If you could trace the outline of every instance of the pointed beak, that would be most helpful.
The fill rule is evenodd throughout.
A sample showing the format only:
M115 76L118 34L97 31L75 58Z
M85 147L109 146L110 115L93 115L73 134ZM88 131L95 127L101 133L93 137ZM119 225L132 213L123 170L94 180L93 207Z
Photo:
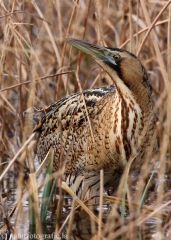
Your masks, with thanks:
M65 38L65 41L69 43L73 46L82 51L90 55L98 62L102 61L103 62L112 61L109 58L109 50L108 52L107 48L99 46L92 44L89 43L78 39L70 38ZM113 59L112 63L116 65L115 61Z

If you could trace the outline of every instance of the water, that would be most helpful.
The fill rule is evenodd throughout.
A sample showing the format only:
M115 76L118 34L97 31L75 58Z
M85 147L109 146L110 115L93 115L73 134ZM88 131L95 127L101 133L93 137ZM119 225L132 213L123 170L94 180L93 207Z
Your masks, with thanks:
M12 233L13 239L36 239L36 235L34 235L35 230L35 226L29 226L28 202L27 197L23 198L20 206L10 219L8 223ZM74 214L72 225L71 235L71 239L91 239L91 237L97 233L98 226L95 222L91 220L87 214L83 210L79 209ZM17 193L17 180L18 176L16 171L10 171L4 179L2 187L2 197L4 200L4 207L6 215L8 215L15 204L18 196ZM161 226L163 226L163 218L152 216L145 221L140 227L138 225L134 230L137 239L162 239L163 235L163 228L159 232ZM58 201L59 196L57 194L56 197L52 202L50 207L48 211L46 223L42 226L43 232L45 239L54 239L54 235L57 239L67 239L67 235L68 225L65 226L61 232L60 236L55 234L55 227L56 209ZM171 198L170 184L171 185L169 173L171 172L167 168L167 172L162 180L157 178L157 173L149 189L145 204L152 207L152 209L158 208L161 204L155 205L158 188L160 182L164 181L165 189L166 194L162 204L169 202ZM61 209L61 216L59 229L67 217L71 210L72 199L66 195L64 199L62 208ZM109 200L103 204L103 214L102 219L104 223L108 221L108 217L111 211L113 205ZM137 190L137 188L134 183L138 178L138 174L136 173L131 176L132 186L131 190L133 194L132 198ZM126 209L125 214L125 218L124 222L125 226L130 223L131 219L129 209ZM99 211L100 209L98 205L96 206L90 204L89 206L96 216L99 216ZM0 233L0 239L7 239L7 232L4 226L4 232L2 227ZM0 226L3 226L4 222L4 217L3 212L1 207L0 210ZM170 239L171 234L169 227L165 229L165 239ZM166 206L161 212L167 213L170 211L170 207ZM117 209L118 216L120 216L121 204ZM41 182L43 178L43 175L39 175L38 182ZM39 195L40 201L42 196L42 191L40 191ZM119 236L114 239L122 239L122 236ZM119 231L120 227L116 227L115 231ZM19 211L19 216L16 215Z

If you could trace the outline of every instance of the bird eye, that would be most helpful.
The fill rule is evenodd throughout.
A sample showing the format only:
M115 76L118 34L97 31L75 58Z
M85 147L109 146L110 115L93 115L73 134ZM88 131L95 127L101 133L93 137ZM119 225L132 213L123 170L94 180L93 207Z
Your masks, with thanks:
M114 54L116 55L113 55L113 57L116 62L120 60L121 58L122 57L118 54Z

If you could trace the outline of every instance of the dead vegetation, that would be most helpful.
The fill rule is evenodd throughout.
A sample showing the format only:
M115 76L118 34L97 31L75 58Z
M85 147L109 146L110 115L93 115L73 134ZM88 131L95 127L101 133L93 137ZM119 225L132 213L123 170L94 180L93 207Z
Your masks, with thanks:
M0 124L0 179L1 183L0 194L0 221L1 225L0 236L6 236L6 230L15 234L28 233L30 214L27 218L25 230L17 227L26 213L22 203L32 196L35 222L37 223L36 234L44 233L39 218L39 208L41 199L39 186L35 171L33 151L34 140L28 139L32 133L32 126L23 120L23 112L30 107L37 106L44 107L66 95L80 91L80 84L82 89L86 89L110 84L111 80L95 63L91 58L84 54L79 53L64 41L64 37L72 37L82 39L95 44L113 47L121 47L137 55L148 71L154 94L155 110L157 118L157 136L158 146L151 162L151 169L145 162L141 169L141 174L127 178L129 170L129 165L126 171L118 192L115 197L100 196L100 210L95 216L89 204L80 202L70 191L64 182L61 187L73 197L71 214L68 212L65 216L68 220L65 231L60 226L64 219L60 216L61 210L65 206L65 202L53 200L51 204L55 212L51 218L53 222L52 232L64 239L71 239L100 239L170 239L171 229L171 214L170 210L171 200L171 181L170 176L171 168L170 164L171 156L171 14L171 1L156 1L130 0L126 1L82 0L47 1L43 0L6 1L0 0ZM8 216L11 209L10 203L14 204L18 202L17 209L12 217ZM73 219L78 215L81 226L73 230ZM76 214L75 208L79 204L84 210ZM106 211L102 203L106 204L108 210ZM78 72L79 83L76 78ZM119 211L117 205L122 206ZM51 174L51 179L56 176ZM10 193L15 190L15 194ZM25 175L27 180L23 179Z

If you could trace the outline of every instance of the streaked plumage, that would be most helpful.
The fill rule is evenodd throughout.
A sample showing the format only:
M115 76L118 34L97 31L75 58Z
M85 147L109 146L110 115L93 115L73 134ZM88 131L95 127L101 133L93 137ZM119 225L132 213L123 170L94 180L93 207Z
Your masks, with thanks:
M80 40L72 39L66 39L70 44L91 55L95 60L109 75L114 83L113 85L84 91L83 93L88 113L87 117L82 94L79 93L73 94L54 103L45 109L40 110L35 110L34 116L37 124L34 130L39 133L37 141L37 155L39 160L42 161L51 146L55 149L54 164L54 171L58 171L59 166L65 166L65 172L64 179L71 188L79 197L83 198L98 194L99 187L99 176L100 168L104 170L104 186L116 188L123 171L130 157L136 156L133 168L141 164L144 160L144 156L147 151L148 146L154 137L155 127L155 120L151 95L151 88L146 71L138 59L132 54L124 50L101 47L84 42ZM62 164L58 163L61 158ZM92 128L93 138L90 130ZM88 117L90 121L89 125Z

